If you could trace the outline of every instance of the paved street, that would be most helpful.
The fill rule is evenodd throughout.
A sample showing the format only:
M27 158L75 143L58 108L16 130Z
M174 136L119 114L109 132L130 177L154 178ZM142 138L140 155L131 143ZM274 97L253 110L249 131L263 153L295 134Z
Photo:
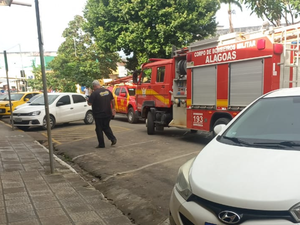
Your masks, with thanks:
M41 145L24 132L17 130L12 130L10 126L0 121L0 184L0 225L87 225L114 225L124 224L129 225L133 223L126 217L114 206L98 191L86 181L67 164L56 157L54 163L55 171L52 175L50 172L49 153L45 147Z
M67 162L80 173L113 204L125 215L136 224L147 225L156 225L167 224L169 198L176 179L178 168L185 162L196 155L210 139L204 134L193 134L185 130L174 128L168 128L163 132L151 136L147 135L144 122L137 124L129 124L124 117L118 116L111 122L111 126L118 140L117 145L112 147L106 138L106 149L96 149L97 143L94 129L94 125L85 125L82 121L58 126L52 130L52 136L55 149L55 153ZM34 138L47 145L46 131L38 129L33 129L26 132Z

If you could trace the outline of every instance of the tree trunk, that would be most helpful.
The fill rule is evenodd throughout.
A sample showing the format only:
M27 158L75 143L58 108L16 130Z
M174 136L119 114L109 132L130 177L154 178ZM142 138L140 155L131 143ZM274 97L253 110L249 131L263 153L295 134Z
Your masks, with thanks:
M231 4L229 3L228 13L229 23L229 30L231 34L232 32L233 34L234 30L232 22L232 17Z

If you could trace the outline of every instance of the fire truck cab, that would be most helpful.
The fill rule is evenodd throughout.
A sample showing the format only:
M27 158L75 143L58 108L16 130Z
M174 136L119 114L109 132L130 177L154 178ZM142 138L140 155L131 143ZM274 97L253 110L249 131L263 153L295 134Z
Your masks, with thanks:
M252 101L263 94L279 88L290 88L299 86L298 68L299 64L299 48L300 24L287 27L258 31L250 33L234 33L192 43L189 47L175 51L174 57L170 59L150 59L148 63L142 64L142 71L138 80L136 100L138 110L143 118L147 118L146 123L148 134L152 134L157 130L161 130L165 127L171 127L185 128L194 131L199 130L212 132L217 124L226 124Z

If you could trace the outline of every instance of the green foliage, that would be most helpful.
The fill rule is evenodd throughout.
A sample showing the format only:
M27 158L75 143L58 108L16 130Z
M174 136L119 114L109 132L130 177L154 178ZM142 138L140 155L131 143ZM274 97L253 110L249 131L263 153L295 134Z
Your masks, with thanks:
M76 83L68 81L69 80L63 79L57 79L57 77L54 73L50 71L46 71L46 76L47 88L48 90L51 89L64 92L76 92ZM33 88L33 90L43 90L43 83L42 79L41 66L37 67L33 67L33 73L35 77L35 79L31 79L27 80L28 84L28 86Z
M130 69L133 69L142 63L146 62L150 57L162 58L171 57L172 45L183 47L196 40L203 39L210 35L214 34L216 27L215 15L220 3L216 0L88 0L84 11L84 15L88 22L84 25L85 29L93 35L98 46L105 51L110 51L114 52L123 50L128 57L133 52L133 58L129 62Z
M241 0L242 3L246 4L247 8L251 9L253 14L254 12L259 18L266 19L273 25L276 26L280 26L282 21L283 20L286 25L295 24L296 22L295 20L299 17L300 13L300 4L299 0L289 0L291 1L283 0L274 0L270 1L266 0Z
M63 35L65 40L58 49L58 55L49 64L54 73L53 76L60 82L64 82L63 90L75 88L75 84L78 84L82 86L90 86L93 80L97 79L106 78L117 68L117 63L120 59L118 53L108 53L100 50L89 33L83 32L82 27L84 20L81 16L75 16L74 20L69 23L69 27L64 30Z

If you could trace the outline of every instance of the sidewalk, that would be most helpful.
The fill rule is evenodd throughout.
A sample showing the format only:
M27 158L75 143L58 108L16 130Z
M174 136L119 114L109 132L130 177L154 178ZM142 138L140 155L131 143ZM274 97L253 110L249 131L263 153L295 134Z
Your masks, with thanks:
M54 162L55 170L55 174L50 174L49 151L24 132L17 129L13 131L11 127L0 121L0 225L132 225L129 219L105 199L102 194L87 182L80 177L73 169L56 157Z

